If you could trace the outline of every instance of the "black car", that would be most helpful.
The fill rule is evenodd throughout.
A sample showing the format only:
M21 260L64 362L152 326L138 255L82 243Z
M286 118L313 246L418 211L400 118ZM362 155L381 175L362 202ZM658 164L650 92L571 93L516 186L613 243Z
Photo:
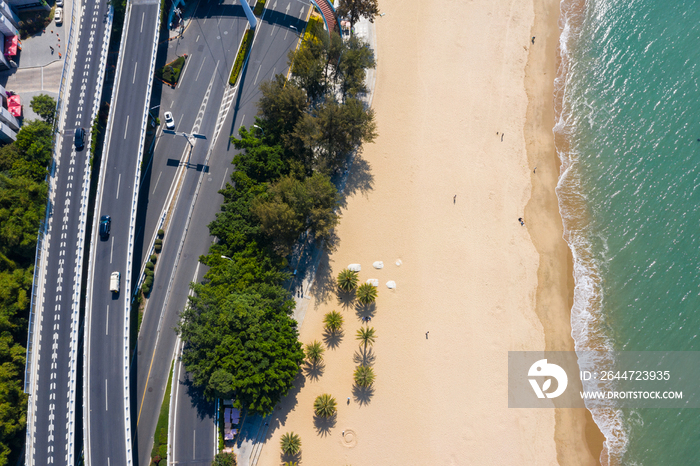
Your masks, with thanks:
M85 130L82 128L77 128L75 129L74 138L74 145L76 150L81 150L84 148Z
M100 219L99 231L100 237L104 240L108 238L110 233L111 223L111 217L107 215L103 215Z

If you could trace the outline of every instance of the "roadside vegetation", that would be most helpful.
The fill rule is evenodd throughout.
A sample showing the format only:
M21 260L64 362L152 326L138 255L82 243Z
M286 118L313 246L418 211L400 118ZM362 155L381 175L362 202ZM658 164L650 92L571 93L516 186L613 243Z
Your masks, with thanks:
M182 360L195 385L203 388L206 397L235 398L235 406L263 416L271 413L280 399L288 393L305 357L292 314L294 303L287 288L290 278L288 260L300 236L304 234L321 244L327 244L338 221L339 194L330 177L342 171L350 154L361 150L362 142L371 142L376 135L373 112L359 100L366 91L364 83L365 68L375 67L373 53L364 42L353 38L344 42L336 34L332 39L316 30L315 39L303 41L298 51L289 54L293 74L288 81L282 74L262 83L258 115L252 128L242 127L231 141L240 152L233 161L236 168L229 183L219 192L224 196L221 211L209 226L210 234L217 238L206 256L199 258L209 269L202 284L191 284L194 294L183 312L177 329L184 343ZM323 351L314 341L307 350L309 363L321 363ZM328 414L336 410L335 400L328 396L319 412ZM342 316L338 315L330 325L337 330L342 329Z
M266 1L267 0L257 0L256 4L253 10L254 15L259 17L262 13L264 9Z
M158 465L161 464L166 465L168 449L169 412L174 362L174 360L171 364L170 372L156 427L153 446L151 454L152 464Z
M47 199L47 185L45 180L52 156L53 138L52 125L46 121L26 121L17 135L16 142L0 147L0 466L15 464L25 442L24 430L26 423L27 397L23 391L28 322L31 298L35 252L39 227L44 218ZM44 116L46 120L53 122L54 112L47 111ZM42 98L47 108L55 108L55 103Z
M244 35L237 54L231 73L229 81L229 85L235 85L237 81L253 41L255 31L251 29L247 29Z
M177 85L179 79L187 58L187 54L182 56L179 56L174 60L166 65L162 68L156 70L156 77L160 79L164 82L174 87Z

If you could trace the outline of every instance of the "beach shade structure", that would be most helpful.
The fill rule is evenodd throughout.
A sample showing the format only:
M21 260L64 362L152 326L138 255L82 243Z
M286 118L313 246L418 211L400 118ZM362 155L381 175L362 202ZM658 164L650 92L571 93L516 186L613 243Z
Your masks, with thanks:
M359 264L351 264L347 266L347 269L354 272L360 272L361 270L361 265Z
M387 282L386 285L389 289L394 289L396 288L396 284L395 281L391 280Z
M376 261L373 263L373 267L377 269L381 269L385 266L384 265L383 261Z
M375 287L378 287L379 283L378 279L371 278L373 279L368 279L366 283L367 283Z

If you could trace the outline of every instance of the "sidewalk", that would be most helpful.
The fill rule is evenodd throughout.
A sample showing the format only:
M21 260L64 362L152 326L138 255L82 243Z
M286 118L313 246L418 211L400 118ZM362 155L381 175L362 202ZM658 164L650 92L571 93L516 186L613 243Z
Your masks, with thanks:
M65 0L63 9L64 13L62 25L56 25L53 20L43 31L22 41L22 50L17 60L18 68L7 70L0 73L0 82L8 91L12 91L20 96L23 107L23 115L25 120L38 119L37 115L33 113L29 105L32 97L39 94L47 94L57 100L58 96L61 76L65 55L66 38L69 31L74 0Z

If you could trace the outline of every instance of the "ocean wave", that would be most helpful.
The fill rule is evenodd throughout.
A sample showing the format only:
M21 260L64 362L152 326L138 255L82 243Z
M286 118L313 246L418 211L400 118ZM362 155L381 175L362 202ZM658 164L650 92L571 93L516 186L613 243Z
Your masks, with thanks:
M559 67L555 81L555 121L554 132L556 149L561 162L560 174L556 190L564 231L564 238L572 251L575 284L573 305L571 311L572 334L578 358L600 358L595 363L597 367L611 366L612 345L602 329L604 294L602 288L601 270L604 266L593 252L594 235L590 228L588 207L578 167L580 154L576 151L573 139L580 124L592 125L590 121L579 121L573 111L572 89L577 67L584 65L576 63L573 51L582 38L581 33L588 13L593 19L603 16L609 8L605 1L561 0L560 19ZM621 410L613 408L591 408L587 401L592 417L606 439L600 460L604 466L620 464L628 444L628 436ZM606 244L605 238L597 238L597 243Z

